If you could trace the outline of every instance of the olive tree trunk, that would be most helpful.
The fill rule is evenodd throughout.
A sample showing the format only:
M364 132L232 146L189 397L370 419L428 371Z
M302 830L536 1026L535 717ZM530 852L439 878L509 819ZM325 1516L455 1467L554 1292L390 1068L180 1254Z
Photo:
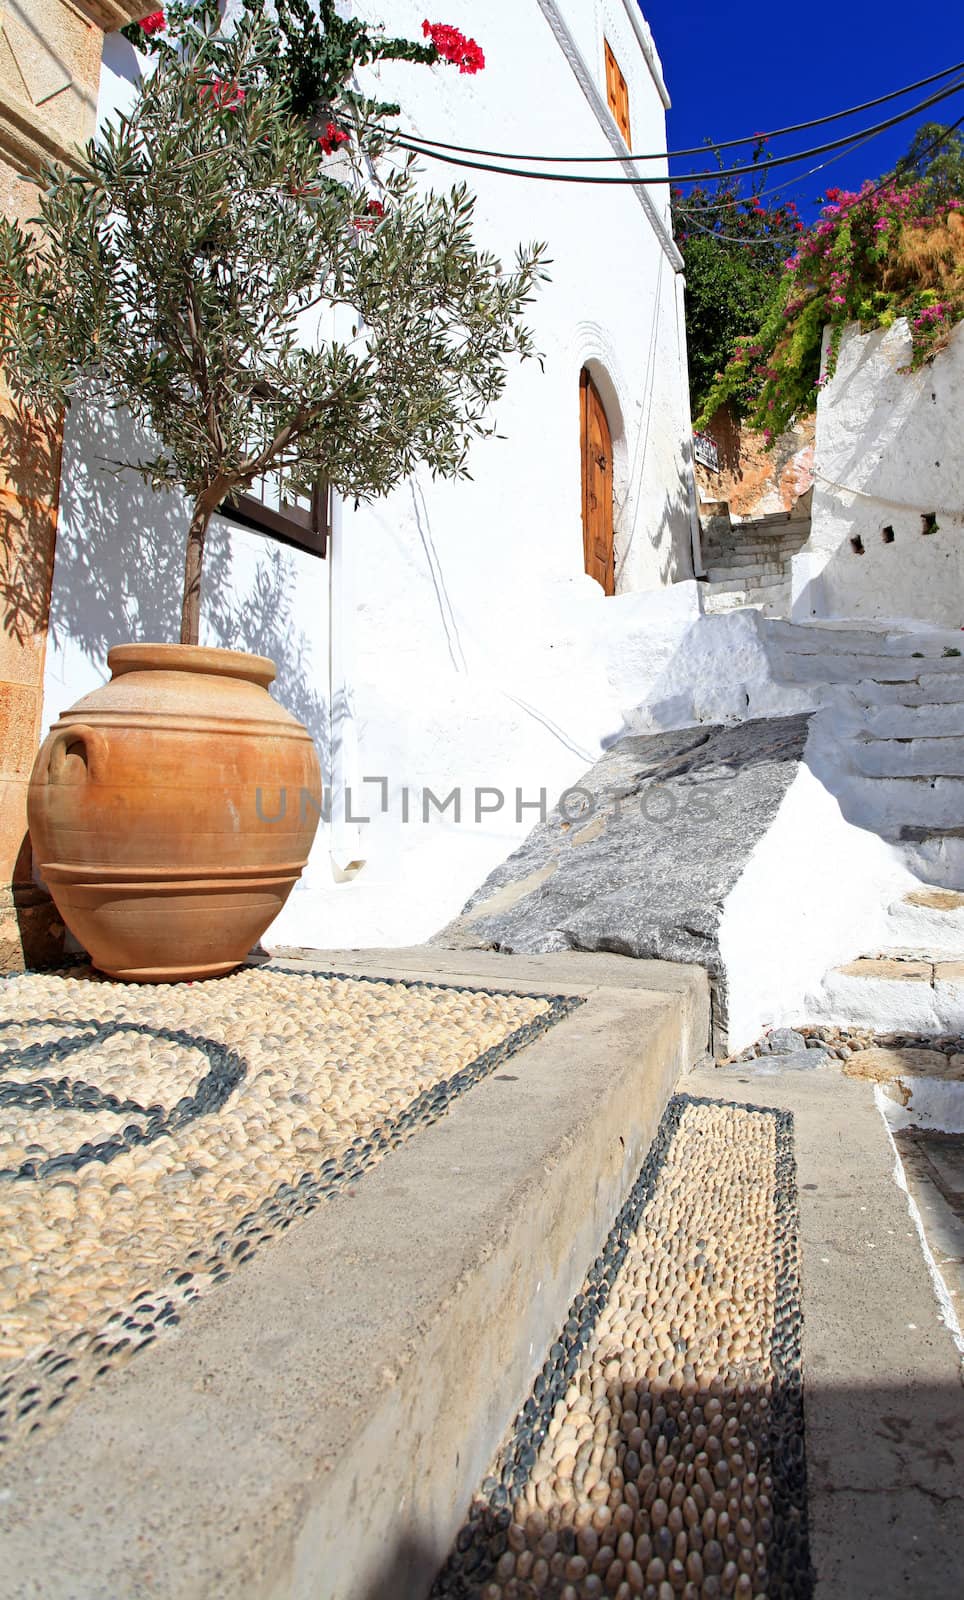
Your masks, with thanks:
M201 586L203 562L206 535L212 512L200 498L196 503L189 529L186 549L180 635L180 643L187 645L197 645L199 637Z

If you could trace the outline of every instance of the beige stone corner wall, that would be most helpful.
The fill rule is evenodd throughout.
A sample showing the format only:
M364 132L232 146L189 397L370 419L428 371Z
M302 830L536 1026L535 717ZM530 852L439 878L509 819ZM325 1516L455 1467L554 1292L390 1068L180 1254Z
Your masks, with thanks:
M815 417L804 418L774 441L772 448L768 449L764 437L741 426L726 407L721 407L714 415L705 431L717 442L720 470L715 473L698 464L695 470L700 501L728 502L732 518L751 518L791 511L797 501L812 488L815 427Z
M62 947L63 932L47 896L34 885L26 819L26 789L41 729L43 668L58 511L61 450L61 428L43 423L13 403L0 377L0 970L50 962ZM79 165L80 148L93 132L104 33L148 12L150 5L72 4L67 0L0 0L0 212L23 223L36 212L36 190L27 177L49 159Z

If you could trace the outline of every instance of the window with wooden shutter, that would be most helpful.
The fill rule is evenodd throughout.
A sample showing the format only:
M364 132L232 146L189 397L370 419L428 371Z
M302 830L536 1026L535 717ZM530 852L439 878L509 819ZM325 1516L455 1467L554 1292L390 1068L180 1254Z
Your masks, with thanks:
M619 128L627 147L631 147L631 138L628 87L608 40L604 40L607 99L609 108Z

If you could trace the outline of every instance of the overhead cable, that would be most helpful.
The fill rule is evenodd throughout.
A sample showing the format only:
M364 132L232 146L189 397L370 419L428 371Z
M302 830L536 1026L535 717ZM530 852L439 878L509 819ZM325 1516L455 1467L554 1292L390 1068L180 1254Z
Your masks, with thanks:
M706 226L696 221L684 207L682 211L681 219L686 227L693 226L699 231L712 238L725 242L739 244L749 248L780 244L792 244L796 249L802 242L800 234L782 235L764 235L752 238L729 234ZM964 114L925 146L920 153L921 157L929 155L948 140L964 122ZM860 196L861 200L868 200L881 191L892 180L889 174Z
M760 170L759 164L676 175L661 174L635 177L617 177L533 171L473 161L422 147L408 138L395 136L392 141L394 146L429 159L467 169L541 181L616 186L643 186L672 185L731 177L742 177ZM800 162L813 156L854 145L904 122L933 105L959 92L964 86L964 77L894 117L840 139L789 155L767 158L766 169ZM635 159L628 153L619 159L625 164Z
M722 150L811 129L854 115L901 97L964 70L963 61L939 72L876 98L811 120L764 133L758 133L721 142L709 140L700 146L682 149L620 155L547 156L470 147L429 139L419 135L411 135L412 139L425 147L468 155L476 155L501 160L521 160L534 163L587 164L668 159L705 154L707 149Z

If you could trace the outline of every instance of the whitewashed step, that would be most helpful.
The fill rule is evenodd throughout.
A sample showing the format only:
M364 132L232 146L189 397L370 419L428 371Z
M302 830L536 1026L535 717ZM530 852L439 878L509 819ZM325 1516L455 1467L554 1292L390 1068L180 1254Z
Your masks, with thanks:
M797 544L774 541L766 545L754 544L746 545L714 542L704 539L700 545L705 557L716 560L771 561L788 562L797 551Z
M915 706L907 706L901 703L879 708L866 707L862 722L864 730L875 738L884 739L964 737L964 697L960 701L936 704L928 702Z
M738 533L727 531L720 533L711 531L703 537L703 546L727 551L748 550L761 550L775 547L777 541L763 540L752 537L743 537Z
M738 579L756 580L765 577L776 577L787 580L789 574L785 566L779 563L764 563L752 565L729 564L712 562L706 567L710 581L730 581Z
M930 951L936 957L944 956L964 959L964 893L938 888L922 883L917 889L910 891L887 907L886 927L889 945Z
M711 587L718 592L735 592L752 587L759 590L786 586L788 580L786 576L781 574L765 575L760 575L754 572L741 579L731 576L718 580L711 580Z
M955 658L964 669L964 636L959 631L943 629L918 631L898 629L893 626L856 625L845 623L810 623L776 622L768 631L768 637L790 653L840 653L879 656L896 655L924 659L943 658L946 650L957 650L963 653Z
M950 705L964 703L964 674L936 676L928 672L923 674L913 683L875 683L869 680L853 684L853 694L865 706L901 705L908 707L921 707L942 704Z
M871 777L918 778L947 777L964 777L964 739L951 737L923 737L904 740L858 737L850 747L854 763L859 771Z
M725 594L715 594L711 591L704 596L704 612L708 615L724 615L737 610L755 610L766 616L772 613L767 611L765 602L753 600L746 592L741 590L737 593ZM782 612L781 606L771 614L778 615Z
M830 651L821 653L788 651L782 648L770 652L774 675L780 681L804 683L856 682L863 680L879 683L918 685L925 670L925 663L912 657L885 654L875 655ZM961 660L934 657L926 659L926 675L946 677L957 686L957 693L950 697L955 699L964 694L964 676Z
M818 995L811 996L808 1012L816 1013L815 1019L846 1026L870 1027L876 1031L933 1034L957 1033L964 1030L964 965L960 962L906 961L885 953L879 958L861 958L827 973Z
M954 891L964 891L964 829L939 830L906 828L900 831L899 839L904 857L913 872L928 884L936 888L942 887Z
M862 775L858 780L862 799L866 807L868 825L877 827L885 837L895 837L894 830L909 827L934 831L956 828L964 814L964 780L954 777L895 777Z

